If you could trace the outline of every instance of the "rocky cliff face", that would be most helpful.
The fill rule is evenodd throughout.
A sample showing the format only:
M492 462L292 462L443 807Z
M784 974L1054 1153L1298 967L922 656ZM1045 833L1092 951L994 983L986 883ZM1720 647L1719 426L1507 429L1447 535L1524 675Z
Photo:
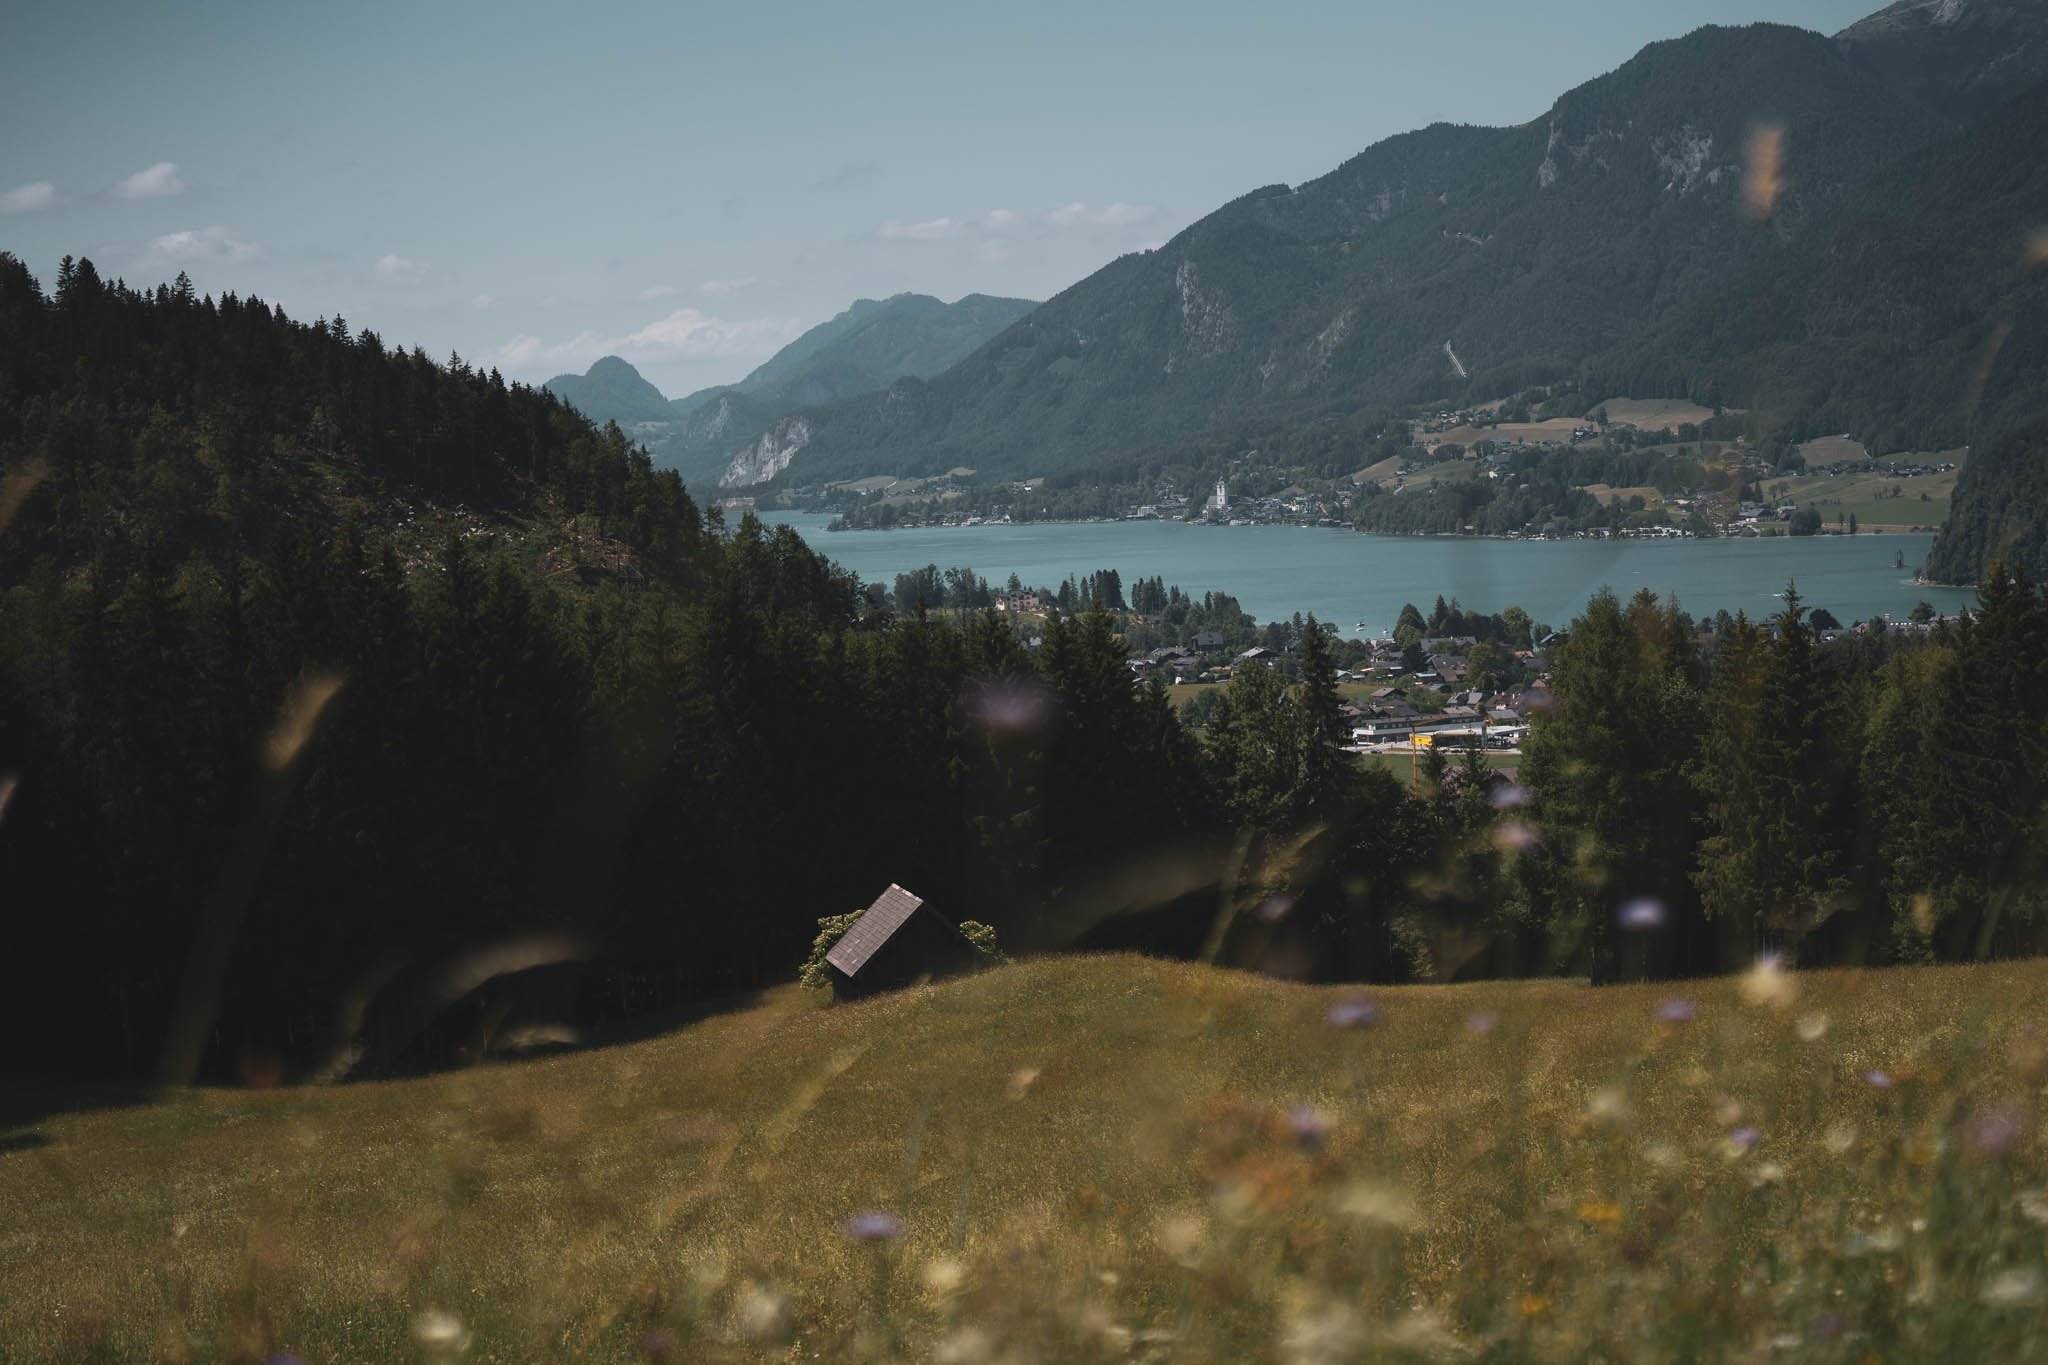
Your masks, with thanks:
M775 422L753 442L733 455L719 481L721 487L746 487L768 482L780 474L809 442L812 434L809 422L804 417L792 417Z

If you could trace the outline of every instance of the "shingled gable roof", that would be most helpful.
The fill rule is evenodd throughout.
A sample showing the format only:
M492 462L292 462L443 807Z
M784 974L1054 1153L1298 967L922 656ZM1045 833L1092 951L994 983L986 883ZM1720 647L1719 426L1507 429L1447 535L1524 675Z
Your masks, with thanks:
M862 968L923 904L921 898L892 883L872 904L828 952L826 962L848 977L856 977Z

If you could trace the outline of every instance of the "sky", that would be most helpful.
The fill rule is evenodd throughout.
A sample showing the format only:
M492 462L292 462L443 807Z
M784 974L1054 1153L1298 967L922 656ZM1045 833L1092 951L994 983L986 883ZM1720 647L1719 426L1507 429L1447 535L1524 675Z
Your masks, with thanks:
M1126 252L1150 249L1224 202L1259 186L1315 178L1381 138L1435 121L1515 125L1540 116L1560 93L1621 63L1646 43L1708 23L1785 22L1834 33L1880 0L1468 0L1430 5L1372 0L1062 0L559 4L216 3L211 0L6 0L0 7L0 241L48 283L65 253L90 257L103 274L149 285L187 270L200 289L258 295L301 317L328 316L534 383L620 353L671 396L739 378L782 345L860 297L981 292L1043 300Z

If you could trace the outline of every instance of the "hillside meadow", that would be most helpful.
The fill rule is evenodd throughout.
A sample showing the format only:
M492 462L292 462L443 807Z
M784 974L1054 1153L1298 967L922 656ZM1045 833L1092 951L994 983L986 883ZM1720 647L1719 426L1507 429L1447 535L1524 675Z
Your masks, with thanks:
M0 1143L0 1357L12 1360L1051 1360L2016 1360L2048 1350L2048 1156L2040 1137L2048 968L2039 963L1746 978L1595 990L1566 980L1351 991L1130 957L1066 957L837 1008L790 988L652 1040L410 1080L303 1089L174 1092L128 1108L50 1114Z

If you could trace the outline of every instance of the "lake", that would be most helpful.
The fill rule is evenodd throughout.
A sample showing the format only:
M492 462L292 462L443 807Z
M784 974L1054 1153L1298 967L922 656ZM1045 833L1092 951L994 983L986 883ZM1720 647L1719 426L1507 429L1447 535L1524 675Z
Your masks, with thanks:
M1403 604L1413 602L1427 613L1438 595L1490 613L1518 604L1539 621L1562 627L1602 585L1625 597L1642 588L1673 595L1695 616L1741 610L1758 617L1778 609L1777 594L1793 579L1809 605L1828 608L1845 623L1880 613L1902 616L1923 598L1946 612L1975 600L1971 591L1913 585L1911 570L1924 560L1933 537L1926 535L1688 540L1514 541L1478 538L1373 536L1346 530L1269 525L1230 527L1165 522L1045 523L827 533L828 513L769 513L863 580L892 583L896 574L928 564L970 567L999 588L1012 573L1031 586L1055 586L1067 577L1113 567L1128 587L1135 578L1158 576L1196 595L1209 590L1229 591L1260 622L1310 612L1348 634L1390 631ZM1893 567L1902 552L1909 569Z

